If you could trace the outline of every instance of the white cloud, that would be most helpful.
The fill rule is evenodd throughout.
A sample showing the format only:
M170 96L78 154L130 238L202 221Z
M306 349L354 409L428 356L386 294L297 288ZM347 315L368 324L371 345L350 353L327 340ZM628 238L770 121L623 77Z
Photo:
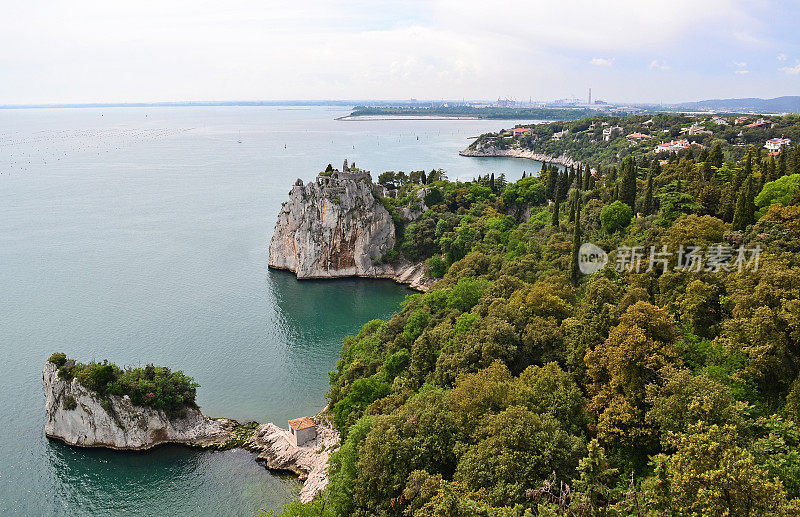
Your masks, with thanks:
M614 61L614 58L606 59L608 58L603 58L595 57L590 60L590 64L596 66L600 66L607 67L612 65Z
M776 57L777 60L781 61L785 61L787 58L786 54L782 53L779 53Z
M743 69L739 70L736 70L734 73L738 75L744 75L749 74L749 70Z
M671 68L663 61L661 61L656 59L651 61L649 65L649 70L668 70Z
M543 99L559 98L592 86L594 95L609 100L690 100L701 97L752 94L724 79L732 70L714 70L710 63L731 63L749 55L748 32L780 39L778 33L765 30L771 11L746 0L706 0L700 10L696 0L674 0L655 16L652 2L630 0L553 2L549 0L528 0L509 9L494 9L483 0L311 0L289 3L272 0L139 0L133 9L127 3L92 0L30 0L5 3L0 23L0 103L245 99L495 98L499 95ZM771 56L794 42L784 38L782 45L770 47ZM671 67L655 55L666 56L676 73L656 74ZM614 75L596 73L611 65ZM781 74L773 75L783 82L792 80Z
M747 66L747 62L734 62L734 65L739 68L743 68Z
M797 61L795 65L793 66L785 66L778 69L778 70L783 72L787 74L788 75L800 75L800 61Z

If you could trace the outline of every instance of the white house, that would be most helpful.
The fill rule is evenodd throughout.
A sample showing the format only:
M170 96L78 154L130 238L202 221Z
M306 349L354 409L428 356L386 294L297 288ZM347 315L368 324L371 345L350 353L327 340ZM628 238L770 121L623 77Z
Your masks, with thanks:
M706 134L712 134L712 131L706 129L702 126L697 123L693 123L690 127L681 129L681 134L695 135Z
M553 140L561 140L564 136L568 134L569 131L566 129L562 130L562 131L554 133L552 137Z
M288 421L291 443L297 447L303 446L306 443L316 438L316 427L314 422L308 417L302 417Z
M776 153L780 151L782 147L787 147L791 144L791 140L787 138L772 138L774 139L767 140L764 147L770 151Z
M685 139L680 140L675 140L657 145L654 150L656 153L665 152L670 152L677 151L688 148L691 144Z
M724 126L728 126L729 124L727 120L723 118L718 116L713 116L715 117L712 117L711 121L717 125Z

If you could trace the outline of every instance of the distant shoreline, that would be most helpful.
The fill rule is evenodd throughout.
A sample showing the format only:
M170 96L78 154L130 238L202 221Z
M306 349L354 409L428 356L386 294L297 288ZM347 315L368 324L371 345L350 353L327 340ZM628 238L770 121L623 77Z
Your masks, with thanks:
M482 120L478 117L472 116L447 116L425 115L420 116L404 115L379 115L375 116L371 115L345 115L347 116L338 117L334 120L347 121L377 121L400 120Z

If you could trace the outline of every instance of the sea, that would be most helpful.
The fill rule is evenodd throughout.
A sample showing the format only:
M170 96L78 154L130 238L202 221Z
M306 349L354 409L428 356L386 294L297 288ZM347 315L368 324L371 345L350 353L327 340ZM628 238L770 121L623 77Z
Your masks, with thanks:
M247 450L212 452L167 445L140 453L71 447L46 438L42 367L54 351L84 362L107 359L121 365L165 365L193 376L200 385L197 398L204 414L285 425L289 418L315 414L325 406L329 371L334 369L345 336L355 334L368 320L391 317L411 290L387 280L345 279L300 282L289 272L268 270L268 245L278 213L295 179L311 180L330 163L339 169L344 158L377 176L380 172L444 169L450 179L467 179L493 172L513 180L540 169L540 163L525 159L460 157L457 153L481 133L532 121L468 120L336 120L350 111L344 106L206 106L182 107L0 109L0 513L26 515L254 516L259 510L278 511L298 495L301 484L294 476L269 473Z

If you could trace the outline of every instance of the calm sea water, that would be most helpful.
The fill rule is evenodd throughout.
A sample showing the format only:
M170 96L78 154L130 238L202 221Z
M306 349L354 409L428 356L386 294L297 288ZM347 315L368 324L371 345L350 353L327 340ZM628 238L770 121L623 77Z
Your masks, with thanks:
M347 111L338 108L198 107L194 108L157 108L0 110L0 498L0 512L27 515L253 515L259 508L277 509L296 496L300 485L294 478L269 474L247 451L205 452L172 446L139 453L76 449L44 438L45 416L40 370L50 353L60 350L81 361L108 359L123 365L165 364L193 375L201 385L197 400L207 415L283 423L289 418L314 414L324 406L328 372L334 367L344 336L355 333L369 319L389 316L410 291L391 282L348 279L298 282L291 274L267 270L267 247L278 211L296 177L310 180L331 161L338 167L345 157L372 171L445 168L451 178L503 172L513 179L540 166L527 160L466 158L457 155L473 135L507 126L514 121L335 121Z

